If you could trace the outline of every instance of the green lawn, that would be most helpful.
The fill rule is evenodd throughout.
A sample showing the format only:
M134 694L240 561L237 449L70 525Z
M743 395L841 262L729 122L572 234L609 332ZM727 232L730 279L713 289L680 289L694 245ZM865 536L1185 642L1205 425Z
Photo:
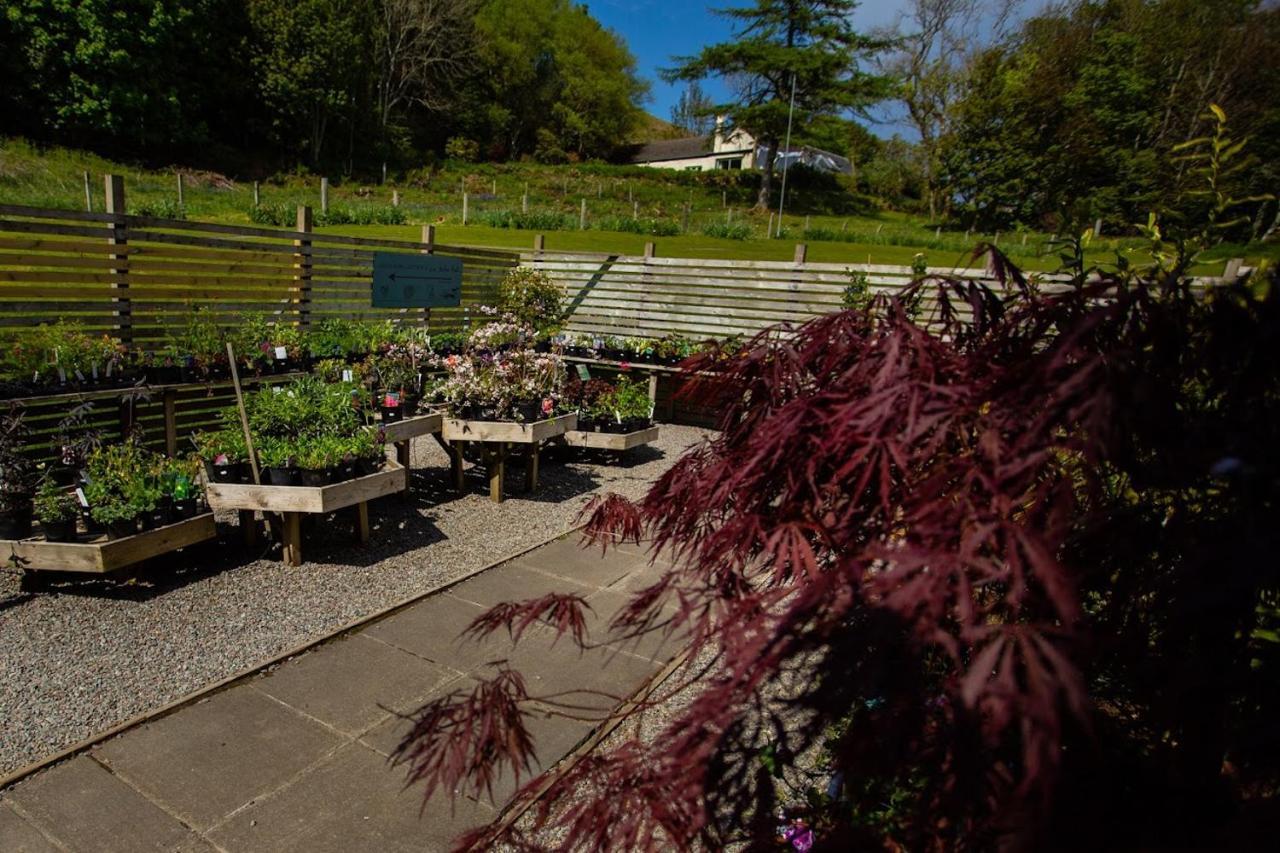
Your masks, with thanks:
M588 230L546 230L546 249L639 255L652 239L660 256L785 261L793 259L795 242L807 242L810 262L907 265L921 252L931 266L965 265L972 245L981 239L994 240L1025 269L1053 269L1058 259L1045 251L1051 235L1026 231L983 235L939 230L917 217L891 211L869 216L804 215L806 206L823 201L790 191L783 238L769 239L770 214L751 213L752 192L747 186L718 186L692 181L686 173L631 167L446 163L439 171L394 175L387 186L334 182L329 195L331 208L366 212L388 208L393 191L398 192L406 225L367 226L343 225L328 229L347 234L418 240L422 223L435 223L441 243L519 249L532 247L535 232L477 225L487 214L520 211L527 191L529 211L555 214L576 227L582 201L586 199ZM133 212L167 215L177 206L177 179L175 170L143 170L80 151L58 148L41 149L20 140L0 139L0 203L84 210L84 172L90 172L93 209L102 210L102 175L108 172L124 175L128 209ZM184 170L184 212L191 219L232 223L249 223L253 200L252 182L233 182L219 175ZM303 203L319 208L319 179L314 176L292 176L261 184L262 205L289 208ZM609 218L639 218L683 225L685 204L691 206L688 233L660 238L590 227ZM1228 257L1280 259L1280 246L1219 247L1197 271L1217 274ZM740 241L706 236L702 230L720 222L749 226L750 237ZM1103 240L1095 243L1093 258L1101 262L1140 245L1132 240ZM467 194L470 225L461 225L463 188ZM818 230L849 241L814 238Z

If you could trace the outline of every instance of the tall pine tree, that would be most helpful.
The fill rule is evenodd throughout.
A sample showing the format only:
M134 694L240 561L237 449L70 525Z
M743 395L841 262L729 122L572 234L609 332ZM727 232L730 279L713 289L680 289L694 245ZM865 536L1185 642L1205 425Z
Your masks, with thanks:
M732 101L716 105L715 111L726 115L732 126L744 129L766 148L757 206L766 207L770 204L777 155L786 131L794 79L796 127L802 127L815 118L860 110L890 95L889 79L862 70L861 65L888 46L886 42L855 32L850 21L857 0L755 0L744 5L716 10L736 23L734 40L705 47L697 56L675 57L676 65L661 72L666 81L697 80L712 76L727 80L736 95Z

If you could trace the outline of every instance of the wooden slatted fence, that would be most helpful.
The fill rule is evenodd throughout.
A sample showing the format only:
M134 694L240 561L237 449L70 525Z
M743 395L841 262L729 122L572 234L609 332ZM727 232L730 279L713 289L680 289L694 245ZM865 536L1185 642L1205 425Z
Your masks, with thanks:
M519 261L516 253L436 244L425 229L423 243L312 232L309 209L301 208L296 230L204 223L123 214L123 186L118 178L107 177L107 212L95 213L0 204L0 341L17 339L27 330L62 318L79 321L87 331L111 334L140 349L159 348L193 308L204 308L224 327L233 327L247 312L265 312L276 322L310 327L329 317L390 321L444 332L468 327L477 305L493 303L500 278ZM431 309L374 309L371 305L373 255L376 251L435 254L463 260L462 307ZM121 403L111 394L94 395L93 422L100 427L134 420L144 428L148 443L164 448L164 393ZM213 423L217 410L231 402L227 388L211 386L168 391L178 429L182 436ZM49 442L54 426L79 398L64 397L25 405L37 446Z

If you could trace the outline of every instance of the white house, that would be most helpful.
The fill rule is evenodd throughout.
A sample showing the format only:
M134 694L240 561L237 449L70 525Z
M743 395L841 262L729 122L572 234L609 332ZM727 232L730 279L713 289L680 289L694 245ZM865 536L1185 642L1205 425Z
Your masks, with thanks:
M627 163L652 167L694 171L721 169L752 169L763 165L768 150L743 129L736 128L726 135L722 130L722 121L717 121L716 130L711 137L700 136L650 142L635 146L628 154ZM848 159L839 155L809 146L794 146L779 152L775 168L784 170L794 163L799 162L818 170L852 174L852 165Z

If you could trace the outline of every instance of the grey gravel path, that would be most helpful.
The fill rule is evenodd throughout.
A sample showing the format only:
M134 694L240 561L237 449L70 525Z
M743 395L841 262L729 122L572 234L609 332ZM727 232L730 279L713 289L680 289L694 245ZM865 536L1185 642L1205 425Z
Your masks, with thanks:
M516 493L501 505L488 502L481 471L470 473L471 493L457 499L448 489L447 458L430 438L414 442L415 498L408 504L389 497L370 506L374 533L368 548L352 547L350 527L341 515L304 531L305 566L288 569L269 554L259 560L238 550L234 529L223 543L205 545L152 573L148 580L128 585L92 582L61 585L54 592L30 596L19 592L16 574L0 573L0 773L12 770L396 602L472 572L504 556L568 529L591 494L606 489L637 497L684 449L706 434L697 428L664 426L657 444L634 451L625 465L605 464L575 456L544 462L539 491L529 497Z

